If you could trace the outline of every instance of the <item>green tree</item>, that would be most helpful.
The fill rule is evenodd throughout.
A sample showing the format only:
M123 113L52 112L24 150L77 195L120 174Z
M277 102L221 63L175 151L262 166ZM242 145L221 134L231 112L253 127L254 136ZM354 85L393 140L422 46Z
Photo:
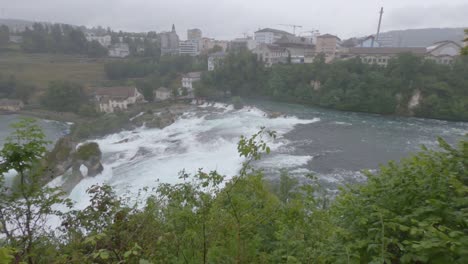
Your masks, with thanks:
M144 97L146 101L151 102L153 102L155 98L154 91L155 90L153 84L148 81L144 80L136 82L136 86L137 88Z
M5 241L8 246L18 249L18 258L32 264L37 263L36 259L43 258L47 260L47 256L42 256L40 251L42 244L40 237L46 238L46 234L51 231L48 227L48 218L53 215L58 216L62 214L55 206L61 204L69 204L68 200L62 198L63 194L59 188L51 188L43 185L45 180L42 178L40 162L44 156L48 142L44 140L45 137L40 128L31 119L25 119L13 125L15 131L6 141L0 153L2 160L0 167L0 220L1 232L5 237ZM17 173L17 180L12 187L4 184L4 176L9 170Z
M336 262L340 259L347 259L353 261L383 263L464 263L468 257L468 237L466 220L468 212L462 208L467 208L468 144L467 140L461 141L458 149L452 147L439 138L440 147L444 150L438 152L424 148L422 152L397 164L392 162L380 168L380 172L376 174L367 173L368 179L367 184L354 186L349 189L343 190L332 207L334 220L339 228L331 242L333 254L337 257L330 262Z
M461 55L463 55L467 56L468 54L468 46L464 46L466 47L462 48L461 53ZM468 36L465 40L464 38L464 43L468 43ZM468 35L468 29L465 29L465 35Z
M9 41L10 32L8 27L5 25L1 25L0 28L0 47L2 47L8 45Z
M49 86L41 100L41 103L47 108L51 110L57 111L70 112L77 112L81 106L87 103L88 99L86 94L82 86L78 84L66 81L54 81L49 84Z
M107 56L108 52L109 51L98 42L94 40L94 41L89 42L87 45L87 52L88 56L96 58L97 57L103 57Z

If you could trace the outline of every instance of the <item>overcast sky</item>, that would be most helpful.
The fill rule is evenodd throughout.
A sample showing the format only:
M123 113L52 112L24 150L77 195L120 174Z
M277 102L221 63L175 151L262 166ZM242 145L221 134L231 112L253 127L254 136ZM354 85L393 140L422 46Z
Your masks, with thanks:
M317 29L322 33L336 34L342 38L372 34L376 31L380 7L384 6L384 15L382 25L382 31L397 29L436 27L468 27L468 0L164 0L0 0L0 18L15 18L39 21L59 22L79 25L92 26L100 25L126 31L147 31L154 30L158 32L169 30L173 22L181 38L186 38L186 28L201 28L204 36L222 39L230 39L241 36L245 33L251 34L259 28L270 27L292 31L292 29L277 24L295 24L304 26L295 33Z

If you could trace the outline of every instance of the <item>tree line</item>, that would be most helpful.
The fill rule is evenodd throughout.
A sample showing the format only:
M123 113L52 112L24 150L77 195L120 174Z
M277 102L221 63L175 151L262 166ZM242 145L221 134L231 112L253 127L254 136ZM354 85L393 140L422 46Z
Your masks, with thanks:
M24 83L20 81L13 75L4 75L0 73L0 98L7 98L18 99L26 103L27 103L36 89L34 86Z
M73 26L64 24L56 24L50 25L39 23L34 23L31 28L27 27L21 34L23 36L23 40L21 47L25 52L38 53L52 53L75 54L82 54L94 57L101 57L107 55L107 49L98 42L94 41L88 42L82 30Z
M207 172L201 170L193 176L181 171L179 184L161 184L154 190L142 190L140 198L119 196L109 185L92 186L87 192L91 203L83 210L72 210L71 200L65 199L59 188L41 185L41 160L46 153L46 142L40 129L30 121L24 120L14 125L16 130L6 142L1 152L0 180L0 263L324 263L466 263L468 256L467 192L468 188L468 142L465 137L456 148L439 139L440 150L436 151L423 148L421 152L398 163L391 162L375 173L367 172L367 183L343 187L337 197L332 200L323 195L323 191L313 176L308 176L308 182L302 183L282 172L278 185L265 181L262 170L252 168L251 163L271 151L265 142L267 138L275 138L275 132L263 130L249 138L241 137L238 146L239 155L246 159L239 173L230 180L215 171ZM13 168L18 174L12 185L5 185L4 174ZM59 219L61 225L52 231L47 222L51 215ZM69 211L57 210L57 206L70 207Z
M420 117L468 121L468 95L465 90L468 85L468 56L461 56L451 65L442 65L430 60L426 60L411 54L402 54L390 61L387 67L366 64L359 59L342 60L327 64L320 56L311 64L279 64L267 69L258 61L255 55L247 51L228 55L224 60L219 62L215 70L204 75L197 88L197 95L207 97L216 97L220 95L235 95L247 97L264 97L282 101L295 102L314 105L341 110L387 114L414 115ZM416 93L420 93L422 99L415 108L408 107L411 99Z
M24 32L17 33L24 38L20 46L23 51L31 53L46 53L77 54L86 55L90 57L104 57L108 55L108 48L104 47L96 40L88 41L85 36L84 32L89 31L84 27L80 27L64 24L52 24L34 23L31 27L27 27ZM160 54L160 46L157 40L157 34L154 32L143 33L115 32L109 28L106 30L100 27L89 30L100 36L108 35L112 38L110 44L125 43L129 46L130 55L136 57L144 57L159 58ZM0 28L0 47L4 47L9 43L10 29L3 24Z

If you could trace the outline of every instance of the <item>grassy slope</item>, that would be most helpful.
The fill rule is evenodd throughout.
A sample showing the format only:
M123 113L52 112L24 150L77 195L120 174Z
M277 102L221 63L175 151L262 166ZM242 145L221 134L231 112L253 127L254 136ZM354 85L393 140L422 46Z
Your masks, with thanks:
M7 53L0 53L0 73L7 75L14 74L18 80L35 85L40 92L44 90L50 81L59 80L67 80L77 82L86 86L95 85L106 79L103 66L106 60L98 59L93 59L72 55L44 54L28 54L16 52L11 52Z

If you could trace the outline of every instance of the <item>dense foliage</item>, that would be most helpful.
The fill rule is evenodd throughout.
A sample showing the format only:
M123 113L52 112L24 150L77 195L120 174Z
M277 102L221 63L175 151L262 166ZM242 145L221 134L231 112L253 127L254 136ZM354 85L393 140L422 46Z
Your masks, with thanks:
M36 53L43 53L47 52L52 53L79 54L85 54L94 57L99 57L107 55L107 50L98 43L96 42L88 42L82 30L69 25L61 24L46 25L39 23L34 23L31 29L27 28L22 34L23 38L22 49L27 52Z
M195 175L180 174L181 184L161 184L155 190L142 190L143 204L134 204L135 198L127 199L117 195L110 186L94 186L89 189L90 205L83 210L62 214L51 209L55 205L68 203L56 196L56 190L46 188L41 193L32 173L28 173L28 185L21 186L28 192L12 192L2 183L0 207L1 232L7 237L0 240L0 262L55 263L466 263L468 259L468 141L463 139L457 149L440 140L440 151L426 150L397 164L392 162L375 174L368 173L368 183L344 188L335 200L330 202L322 193L312 176L303 185L283 172L277 185L264 181L262 171L252 167L251 163L270 151L265 141L276 138L274 133L263 130L249 138L241 137L238 147L239 154L246 159L238 175L229 180L216 172L200 172ZM45 152L43 137L35 125L21 123L13 137L2 150L2 176L9 169L15 169L19 172L35 172L34 167ZM60 214L62 221L60 232L50 233L43 225L24 233L17 231L11 232L5 220L17 221L20 226L31 217L44 214ZM43 199L44 193L50 195Z
M403 54L389 62L387 67L366 64L357 59L336 61L327 65L321 57L317 58L314 63L298 65L291 64L275 65L271 68L264 68L256 59L255 55L244 51L238 54L231 54L212 72L205 74L202 79L202 83L196 87L199 95L216 97L220 93L244 96L259 96L271 98L276 100L296 102L321 106L340 110L366 112L386 114L401 114L443 119L460 120L468 120L468 57L462 56L452 65L443 65L409 54ZM409 106L412 98L418 98L417 94L422 99L413 106Z
M41 99L41 102L44 107L54 111L61 112L74 112L78 113L82 107L88 103L88 97L85 92L84 88L79 84L71 82L63 81L55 81L50 83L50 85Z
M20 99L26 104L36 89L34 86L18 81L16 77L12 75L8 76L2 75L0 72L0 98L9 98Z
M467 45L462 49L461 54L467 56L468 56L468 45ZM468 29L465 29L465 35L468 35ZM465 40L464 38L464 42L467 43L468 43L468 36Z
M5 46L8 45L9 41L10 32L8 27L4 25L0 25L0 48Z

